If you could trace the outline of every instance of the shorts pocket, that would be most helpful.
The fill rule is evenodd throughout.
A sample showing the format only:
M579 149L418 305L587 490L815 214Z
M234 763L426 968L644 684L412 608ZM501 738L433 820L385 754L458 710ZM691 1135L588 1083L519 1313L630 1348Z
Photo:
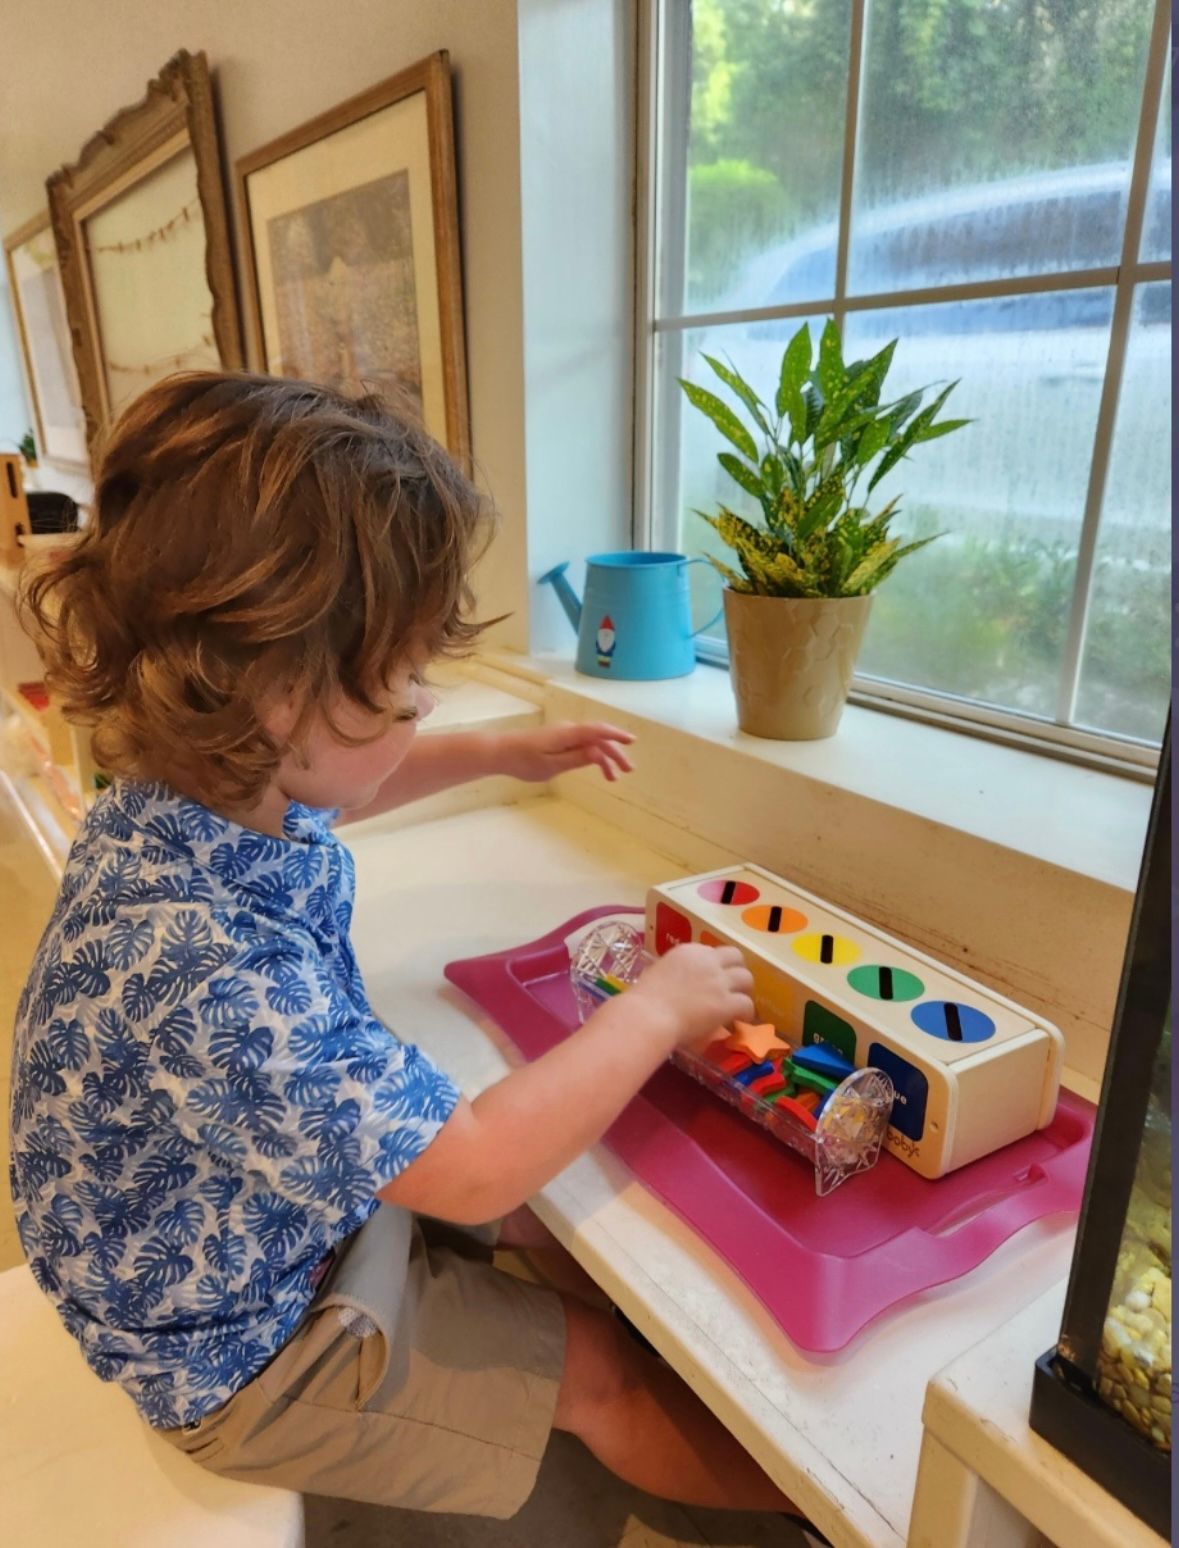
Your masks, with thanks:
M266 1398L272 1402L289 1394L291 1386L298 1382L301 1371L314 1362L321 1351L324 1330L322 1325L325 1315L324 1310L310 1310L288 1339L254 1380Z
M181 1443L179 1448L193 1461L203 1466L210 1466L225 1449L225 1440L220 1434L215 1433L205 1436L195 1435Z
M256 1380L267 1401L291 1400L335 1409L361 1410L378 1384L387 1362L387 1342L382 1330L368 1319L358 1323L356 1309L330 1300L310 1313L287 1343Z

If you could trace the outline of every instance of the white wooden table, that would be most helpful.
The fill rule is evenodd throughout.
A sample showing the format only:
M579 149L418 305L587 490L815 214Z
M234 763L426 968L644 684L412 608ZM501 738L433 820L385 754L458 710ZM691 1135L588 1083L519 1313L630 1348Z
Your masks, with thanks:
M555 1178L533 1202L538 1213L587 1270L837 1548L901 1548L906 1540L922 1435L921 1416L926 1384L954 1358L1003 1325L1068 1272L1074 1221L1059 1218L1024 1229L974 1272L881 1318L837 1356L811 1356L797 1350L729 1268L602 1147L596 1147ZM472 1097L506 1072L514 1058L504 1039L442 977L449 959L495 951L538 937L583 908L600 903L641 903L648 883L684 873L665 857L566 803L542 799L515 808L491 808L389 831L379 820L342 833L356 855L359 893L353 936L375 1010L403 1038L416 1042Z
M1165 1548L1163 1539L1028 1426L1034 1361L1055 1344L1060 1328L1066 1286L1064 1280L955 1361L930 1384L925 1401L925 1432L908 1548L1036 1548L1046 1540L1060 1548Z

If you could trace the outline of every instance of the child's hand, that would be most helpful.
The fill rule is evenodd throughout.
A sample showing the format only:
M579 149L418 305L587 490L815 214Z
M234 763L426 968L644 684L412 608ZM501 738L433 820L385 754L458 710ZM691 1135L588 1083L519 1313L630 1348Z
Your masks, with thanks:
M674 1032L674 1046L680 1047L700 1043L716 1030L737 1020L750 1021L755 1013L752 1000L753 979L738 948L682 944L657 959L628 991L626 998L657 999L670 1014Z
M632 765L622 748L635 740L631 733L606 723L572 723L566 722L502 734L495 762L500 772L525 781L547 781L561 774L592 765L598 766L607 780L615 781L619 773L632 772Z

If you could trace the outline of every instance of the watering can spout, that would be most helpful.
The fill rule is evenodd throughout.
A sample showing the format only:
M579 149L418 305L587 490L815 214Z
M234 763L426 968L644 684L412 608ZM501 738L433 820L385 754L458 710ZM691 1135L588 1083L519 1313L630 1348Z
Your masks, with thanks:
M565 575L568 565L567 561L558 565L540 577L540 584L551 584L564 609L575 632L579 629L581 618L581 603Z

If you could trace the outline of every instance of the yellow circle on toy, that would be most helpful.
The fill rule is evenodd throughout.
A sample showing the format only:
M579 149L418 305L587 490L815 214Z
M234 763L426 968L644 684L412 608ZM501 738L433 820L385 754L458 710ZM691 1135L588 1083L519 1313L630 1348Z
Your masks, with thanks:
M855 962L861 957L861 948L849 939L831 934L809 933L799 937L792 942L793 950L805 960L825 965L847 965Z

